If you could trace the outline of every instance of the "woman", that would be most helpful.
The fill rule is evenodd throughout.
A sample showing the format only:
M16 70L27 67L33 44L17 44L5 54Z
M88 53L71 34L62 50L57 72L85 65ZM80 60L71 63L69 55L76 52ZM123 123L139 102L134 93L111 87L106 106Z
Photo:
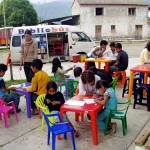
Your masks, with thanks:
M146 63L150 63L150 41L149 41L146 46L142 51L140 55L140 65L142 65Z
M25 41L22 43L21 48L21 53L20 64L20 68L18 69L22 70L22 65L24 66L24 70L27 81L27 82L31 82L32 78L34 74L31 69L30 66L31 68L31 63L34 59L38 58L38 43L32 39L32 35L31 31L27 29L25 32Z

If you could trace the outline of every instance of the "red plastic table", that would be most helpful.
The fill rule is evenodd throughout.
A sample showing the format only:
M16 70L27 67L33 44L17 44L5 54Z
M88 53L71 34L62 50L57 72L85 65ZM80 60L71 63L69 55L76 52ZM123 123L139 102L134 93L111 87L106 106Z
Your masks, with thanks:
M109 68L109 63L113 60L109 60L101 57L102 58L95 58L97 59L93 58L89 58L85 59L85 70L87 70L88 62L98 62L98 69L102 68L101 67L101 64L102 62L105 63L105 71L108 71L109 70L108 66Z
M128 99L130 99L132 95L133 83L134 73L139 72L145 73L144 74L144 83L148 82L147 81L148 74L150 73L150 64L145 64L143 65L138 65L130 69L130 77L129 88Z
M101 110L103 106L102 105L93 103L94 104L86 104L85 102L84 106L78 106L63 104L61 107L60 113L61 117L62 117L65 112L69 112L82 113L86 113L90 115L91 119L92 134L93 138L93 144L96 145L98 144L98 140L97 125L97 113ZM71 100L79 101L84 100L79 96L77 95L75 96L68 100L68 101Z

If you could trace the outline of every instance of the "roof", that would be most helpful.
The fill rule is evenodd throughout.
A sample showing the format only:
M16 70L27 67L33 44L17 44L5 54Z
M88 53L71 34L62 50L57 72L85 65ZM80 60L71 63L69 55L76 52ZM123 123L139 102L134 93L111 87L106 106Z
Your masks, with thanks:
M91 4L92 6L92 4L107 5L141 5L148 6L148 2L147 4L144 0L76 0L80 5L85 4L86 5L87 4Z

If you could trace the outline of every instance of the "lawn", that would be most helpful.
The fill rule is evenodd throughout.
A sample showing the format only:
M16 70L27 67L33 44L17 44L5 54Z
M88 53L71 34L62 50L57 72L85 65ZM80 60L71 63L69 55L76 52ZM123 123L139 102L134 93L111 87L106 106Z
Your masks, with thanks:
M2 54L10 52L9 48L4 48L0 49L0 54Z
M5 81L6 86L8 87L12 85L17 85L18 84L25 83L27 81L24 79L22 80L13 80Z

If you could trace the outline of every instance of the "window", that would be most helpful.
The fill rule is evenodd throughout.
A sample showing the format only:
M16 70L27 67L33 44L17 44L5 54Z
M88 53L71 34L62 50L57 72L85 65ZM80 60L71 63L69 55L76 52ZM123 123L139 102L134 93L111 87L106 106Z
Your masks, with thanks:
M136 13L136 8L129 8L128 11L128 15L135 15Z
M103 15L103 8L96 8L95 11L96 16L101 15Z
M74 32L71 34L73 42L74 40L80 42L84 41L85 42L91 42L90 38L84 33L82 32Z
M115 32L115 28L116 26L115 25L111 25L111 32Z
M13 47L17 47L21 46L21 40L20 36L14 36L12 39L12 45Z

